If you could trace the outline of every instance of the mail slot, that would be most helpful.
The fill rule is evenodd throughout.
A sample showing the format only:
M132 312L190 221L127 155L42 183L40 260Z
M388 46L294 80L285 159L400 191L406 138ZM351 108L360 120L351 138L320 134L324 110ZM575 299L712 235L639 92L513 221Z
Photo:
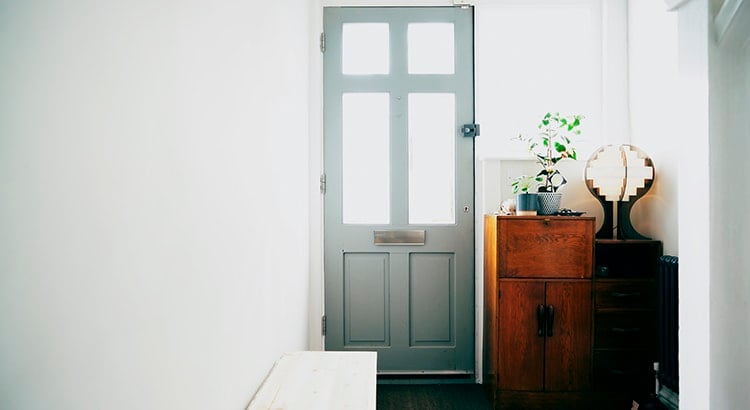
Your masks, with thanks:
M425 230L376 230L374 233L374 245L424 245L425 241Z

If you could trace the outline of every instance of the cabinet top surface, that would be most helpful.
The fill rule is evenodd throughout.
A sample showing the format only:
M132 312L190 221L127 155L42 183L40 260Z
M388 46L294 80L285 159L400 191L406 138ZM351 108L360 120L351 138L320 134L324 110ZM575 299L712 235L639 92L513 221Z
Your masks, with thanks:
M596 239L596 243L601 244L651 244L660 243L660 240L646 239Z
M502 215L486 214L485 217L488 218L495 218L498 220L595 220L595 217L589 216L558 216L548 215L526 216L506 215Z

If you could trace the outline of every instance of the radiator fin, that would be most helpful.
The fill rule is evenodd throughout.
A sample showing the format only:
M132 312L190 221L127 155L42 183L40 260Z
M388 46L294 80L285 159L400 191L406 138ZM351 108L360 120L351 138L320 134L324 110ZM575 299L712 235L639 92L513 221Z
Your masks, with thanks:
M658 308L659 314L659 377L661 384L675 392L679 392L678 334L679 323L678 308L678 257L666 255L659 258L659 304Z

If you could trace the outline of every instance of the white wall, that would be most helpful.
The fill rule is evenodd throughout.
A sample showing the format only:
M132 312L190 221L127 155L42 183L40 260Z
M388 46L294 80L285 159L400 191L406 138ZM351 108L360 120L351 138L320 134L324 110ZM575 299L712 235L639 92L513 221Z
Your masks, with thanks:
M0 301L0 409L236 409L245 406L280 353L306 348L308 280L308 46L308 1L284 0L265 3L193 1L184 2L18 1L0 0Z
M680 148L683 138L676 124L680 117L677 83L678 72L677 45L677 15L666 10L663 3L651 0L628 0L628 52L631 143L647 152L654 162L656 178L649 192L635 204L631 215L635 229L644 235L662 241L665 254L678 255L678 192Z
M709 408L709 393L711 389L709 352L710 348L710 312L712 305L709 300L711 243L713 239L709 235L711 220L713 197L705 192L711 192L709 152L709 103L708 52L710 39L708 2L704 0L681 1L667 0L666 3L675 6L678 18L678 52L679 76L678 80L679 118L674 123L677 134L681 136L681 142L676 148L680 153L678 191L679 213L678 217L680 269L679 310L680 407L686 410L701 410ZM696 193L696 187L702 187L702 191Z
M750 186L745 171L750 144L748 137L747 120L750 115L750 3L745 0L720 42L711 41L709 72L710 85L711 203L711 302L710 323L711 329L710 352L711 385L710 404L712 409L725 409L746 408L750 398L750 392L747 388L747 376L750 372L750 355L747 348L750 332L747 315L750 310L750 256L747 251L750 240L750 219L746 207ZM720 11L715 29L721 29L724 15ZM741 2L726 1L724 5L728 7Z

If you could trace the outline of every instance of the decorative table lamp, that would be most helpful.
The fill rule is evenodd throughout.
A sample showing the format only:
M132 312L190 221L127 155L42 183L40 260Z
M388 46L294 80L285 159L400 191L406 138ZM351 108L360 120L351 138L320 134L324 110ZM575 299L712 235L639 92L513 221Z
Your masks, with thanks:
M624 144L619 146L610 145L601 147L591 156L587 162L584 175L588 189L602 204L604 212L604 223L595 236L600 239L612 239L613 231L613 209L616 203L617 211L617 230L616 239L650 239L640 234L634 229L630 220L630 212L635 202L639 199L650 189L655 175L652 161L644 151L632 145Z

